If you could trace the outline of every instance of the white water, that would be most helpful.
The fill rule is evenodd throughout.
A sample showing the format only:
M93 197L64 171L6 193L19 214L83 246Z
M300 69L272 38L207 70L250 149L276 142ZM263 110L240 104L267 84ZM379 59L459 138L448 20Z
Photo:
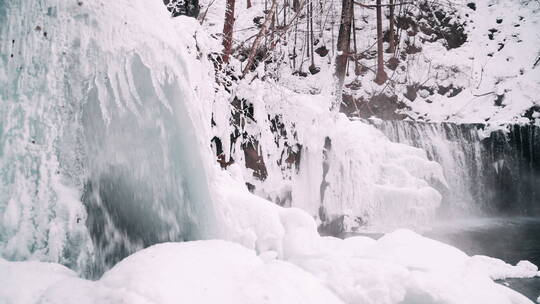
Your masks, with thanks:
M381 121L374 124L392 141L402 143L421 148L427 152L428 158L441 164L449 185L449 190L440 190L443 195L442 215L464 216L493 214L502 215L536 216L540 210L538 204L540 197L540 133L538 127L530 125L509 125L502 130L490 131L479 125L471 124L431 123L415 123L404 121Z
M478 213L485 202L482 197L483 189L482 173L484 164L481 145L482 133L477 128L450 124L417 124L399 121L380 121L375 124L390 140L421 148L426 151L429 158L441 164L450 188L443 192L444 198L444 207L451 212L457 212L461 214L472 213Z

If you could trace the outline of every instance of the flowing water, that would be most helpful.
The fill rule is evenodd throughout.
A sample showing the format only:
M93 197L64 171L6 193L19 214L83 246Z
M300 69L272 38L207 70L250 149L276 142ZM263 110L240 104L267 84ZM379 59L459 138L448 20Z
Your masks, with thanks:
M430 159L439 162L442 166L450 188L438 190L443 194L443 205L441 216L486 215L504 215L535 216L540 215L540 127L532 125L510 125L504 130L489 132L484 130L485 126L478 124L427 123L403 121L385 121L375 124L390 140L424 149Z

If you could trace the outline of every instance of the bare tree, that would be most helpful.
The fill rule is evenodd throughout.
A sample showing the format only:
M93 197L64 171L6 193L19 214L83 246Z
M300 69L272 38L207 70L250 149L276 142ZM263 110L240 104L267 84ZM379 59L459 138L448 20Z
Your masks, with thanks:
M393 54L395 51L395 36L394 23L395 25L394 12L395 7L394 4L394 0L389 0L389 45L388 52Z
M335 100L331 106L331 111L339 111L342 100L342 92L348 65L350 49L351 26L353 13L353 0L342 0L342 7L337 44L337 53L335 65L335 79L336 77L335 86Z
M337 50L338 54L336 57L336 69L335 74L337 81L338 90L341 91L344 82L349 54L351 30L352 17L353 13L353 0L342 0L342 9L339 32L337 42Z
M377 30L377 72L375 80L374 80L377 84L382 85L387 81L388 77L384 69L383 39L382 20L382 9L381 0L376 0L376 8Z
M231 53L233 41L233 31L235 19L234 16L235 0L227 0L226 7L225 16L225 20L223 30L223 62L228 64Z
M252 7L252 5L251 0L247 0L247 5L246 6L248 9Z

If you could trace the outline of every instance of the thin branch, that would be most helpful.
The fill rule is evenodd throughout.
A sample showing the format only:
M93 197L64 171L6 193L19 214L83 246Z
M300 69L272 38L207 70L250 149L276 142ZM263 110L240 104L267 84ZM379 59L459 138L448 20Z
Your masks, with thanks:
M261 42L262 37L266 34L268 27L269 23L273 20L273 15L275 12L277 4L277 0L272 0L272 5L266 16L265 20L253 44L248 57L246 66L245 67L242 73L244 77L249 71L253 63L256 53Z

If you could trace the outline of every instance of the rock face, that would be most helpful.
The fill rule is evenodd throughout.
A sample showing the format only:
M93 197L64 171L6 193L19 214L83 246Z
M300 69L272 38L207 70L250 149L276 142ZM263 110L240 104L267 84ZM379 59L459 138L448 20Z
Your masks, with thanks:
M482 141L485 152L484 163L493 165L489 168L486 182L493 190L491 200L497 209L506 213L525 215L540 215L540 127L532 125L511 125L508 133L500 131L495 132Z
M198 0L163 0L163 2L167 7L167 8L171 13L173 17L184 15L197 18L199 14L200 8Z
M376 125L393 141L409 144L426 150L429 158L438 162L442 165L450 187L448 191L440 190L443 194L443 209L451 213L467 211L495 214L532 216L540 214L540 154L540 127L532 125L509 125L506 130L493 131L487 137L483 136L485 126L478 124L427 123L399 121L383 121Z

